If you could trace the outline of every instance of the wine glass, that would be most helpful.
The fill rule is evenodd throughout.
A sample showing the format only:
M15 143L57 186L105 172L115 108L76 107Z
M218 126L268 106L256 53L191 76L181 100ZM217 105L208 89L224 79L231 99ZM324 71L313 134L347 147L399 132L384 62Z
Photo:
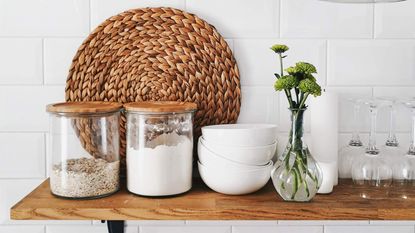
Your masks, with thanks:
M372 98L363 101L363 103L369 106L371 118L371 125L370 129L369 142L367 147L364 153L356 157L356 158L352 165L352 178L354 183L358 185L367 185L377 187L387 187L391 185L392 181L392 168L388 164L382 151L379 150L376 144L376 124L378 108L385 104L383 100ZM363 195L361 196L368 197Z
M360 139L359 132L359 122L361 121L360 116L360 111L362 100L360 99L349 99L349 101L353 103L354 114L353 117L353 131L352 136L347 146L340 149L339 154L339 178L351 178L351 174L352 164L356 157L361 154L365 151L363 144Z
M396 99L388 97L379 98L384 101L385 105L388 107L389 117L389 130L387 139L384 145L381 146L380 149L385 156L389 163L395 163L399 156L400 158L404 152L403 148L400 145L397 139L395 130L396 128L395 123L396 125L396 108L398 104L398 102Z
M409 149L406 153L403 153L403 156L397 157L396 161L393 164L393 173L394 183L398 185L402 184L406 184L411 183L409 184L415 185L415 98L413 98L402 102L404 105L411 110L412 125L411 136L411 140L410 144Z

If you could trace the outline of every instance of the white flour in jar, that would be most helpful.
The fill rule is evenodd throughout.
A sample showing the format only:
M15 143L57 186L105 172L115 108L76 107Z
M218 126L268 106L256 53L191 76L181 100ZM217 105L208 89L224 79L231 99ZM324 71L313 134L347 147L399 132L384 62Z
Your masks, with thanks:
M146 143L148 147L137 149L130 147L127 150L127 187L129 191L139 195L152 196L162 196L178 194L188 191L191 187L192 175L192 152L193 144L191 139L184 135L179 135L175 133L163 134L151 141Z

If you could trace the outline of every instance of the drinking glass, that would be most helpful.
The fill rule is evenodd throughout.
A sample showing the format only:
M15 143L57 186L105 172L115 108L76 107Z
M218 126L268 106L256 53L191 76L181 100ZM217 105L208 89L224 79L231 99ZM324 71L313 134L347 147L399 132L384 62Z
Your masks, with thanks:
M339 178L351 178L351 174L352 166L353 162L358 155L364 153L365 149L359 135L359 128L361 120L360 117L360 111L362 100L360 99L349 99L349 101L353 103L354 112L353 119L353 131L352 136L347 146L340 149L339 154Z
M383 100L385 105L388 109L389 115L389 130L387 139L385 143L380 148L380 149L385 156L388 161L391 164L395 163L404 153L403 149L400 145L397 139L396 134L396 110L397 106L399 103L396 99L388 97L382 97L381 100Z
M412 124L411 137L410 145L408 151L400 156L396 160L393 164L393 173L394 183L399 185L400 184L410 184L415 185L415 98L413 98L402 102L406 107L410 109L411 113Z
M392 181L392 168L388 164L382 151L379 150L376 144L376 124L378 108L384 104L383 100L372 98L363 101L363 103L369 106L371 119L371 125L370 129L369 142L367 147L364 153L356 157L356 158L352 165L352 178L354 183L358 185L366 185L378 187L387 187L391 185Z

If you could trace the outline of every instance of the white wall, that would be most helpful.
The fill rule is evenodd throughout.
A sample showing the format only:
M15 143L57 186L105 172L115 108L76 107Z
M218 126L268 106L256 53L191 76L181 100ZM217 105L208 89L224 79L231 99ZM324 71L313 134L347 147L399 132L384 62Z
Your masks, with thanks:
M45 178L48 158L46 154L48 121L45 109L45 104L63 100L66 75L70 61L80 43L93 28L106 18L125 9L148 6L171 6L195 13L217 27L232 47L240 68L243 96L240 122L270 122L280 125L282 140L287 131L289 119L284 98L272 90L273 72L277 71L276 57L268 48L274 43L285 43L290 46L289 63L299 60L306 60L316 65L319 72L318 79L320 83L340 93L343 99L353 95L376 96L390 95L399 96L415 95L415 0L400 3L375 5L371 4L352 5L336 4L311 0L116 0L0 0L0 156L0 233L19 232L38 233L105 232L105 227L97 221L9 221L9 207ZM299 222L279 221L261 222L255 221L209 222L181 221L165 222L137 221L129 223L128 232L148 233L153 232L233 232L237 233L274 232L414 232L414 222L325 221ZM351 106L342 101L340 112L341 145L347 142L351 129ZM398 129L401 142L408 143L409 118L406 112L400 111ZM384 113L380 117L379 131L386 132L387 118ZM379 134L380 141L385 140L385 134ZM363 122L367 130L367 118Z

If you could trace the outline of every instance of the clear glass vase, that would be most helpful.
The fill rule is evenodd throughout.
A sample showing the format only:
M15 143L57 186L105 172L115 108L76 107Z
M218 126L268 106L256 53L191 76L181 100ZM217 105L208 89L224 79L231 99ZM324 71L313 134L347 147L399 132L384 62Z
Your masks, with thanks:
M311 200L317 192L320 186L322 179L322 173L318 165L303 140L303 119L306 108L301 109L291 109L291 119L292 123L289 140L284 152L275 165L272 175L273 184L280 196L286 201L306 202Z

